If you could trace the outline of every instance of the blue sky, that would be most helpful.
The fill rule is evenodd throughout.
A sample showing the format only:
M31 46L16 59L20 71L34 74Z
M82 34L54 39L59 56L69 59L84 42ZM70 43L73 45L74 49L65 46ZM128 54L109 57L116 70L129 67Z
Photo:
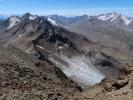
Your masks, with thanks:
M22 14L26 12L29 12L35 14L44 15L53 14L57 14L69 16L78 15L86 14L90 15L94 15L102 13L112 12L116 12L124 14L128 16L132 16L133 18L133 0L0 0L0 14Z

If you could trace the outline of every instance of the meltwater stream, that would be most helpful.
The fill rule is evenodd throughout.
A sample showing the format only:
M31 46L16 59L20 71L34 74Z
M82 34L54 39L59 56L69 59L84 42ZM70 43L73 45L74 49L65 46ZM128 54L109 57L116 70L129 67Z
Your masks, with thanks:
M86 56L76 57L78 56L70 58L69 58L63 55L60 55L59 58L61 59L56 59L50 58L51 61L55 63L57 67L58 67L63 71L66 76L75 82L80 86L83 88L87 86L91 86L97 84L95 83L100 83L103 78L104 80L105 76L103 74L98 71L90 61L90 60L85 57Z

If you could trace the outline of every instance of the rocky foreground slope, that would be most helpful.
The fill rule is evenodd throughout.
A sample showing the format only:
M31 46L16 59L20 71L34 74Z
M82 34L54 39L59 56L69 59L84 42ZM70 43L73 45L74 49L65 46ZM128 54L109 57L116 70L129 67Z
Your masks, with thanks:
M129 86L128 89L130 89L126 95L132 92L132 79L130 79L132 75L132 67L126 68L126 63L131 62L131 56L128 55L116 49L103 46L93 42L85 37L66 30L66 29L55 26L43 17L35 16L28 13L21 17L13 16L1 23L0 40L1 47L0 52L0 73L1 75L0 80L1 89L0 91L2 99L31 100L31 99L40 100L76 100L76 99L80 100L84 99L96 100L101 99L103 95L108 95L105 97L110 97L107 93L115 93L111 96L120 96L115 94L116 91L121 91L125 86ZM94 95L90 93L93 91ZM129 97L133 98L131 95Z
M61 71L61 70L50 64L46 62L45 61L41 62L36 59L31 55L27 55L27 54L22 52L19 50L12 48L7 49L3 48L3 50L1 47L0 52L0 100L56 100L60 98L62 100L64 100L69 97L68 96L72 95L76 92L80 92L79 91L75 85L75 84L65 77L65 76Z
M43 62L38 60L32 55L28 55L15 48L8 48L10 49L1 48L0 51L0 99L3 100L55 100L132 100L133 98L133 71L133 67L129 65L125 66L123 70L122 68L121 70L123 74L116 79L115 80L110 78L104 80L99 84L92 87L89 87L83 90L82 89L82 88L75 84L64 75L61 70L56 67L50 63L43 61Z

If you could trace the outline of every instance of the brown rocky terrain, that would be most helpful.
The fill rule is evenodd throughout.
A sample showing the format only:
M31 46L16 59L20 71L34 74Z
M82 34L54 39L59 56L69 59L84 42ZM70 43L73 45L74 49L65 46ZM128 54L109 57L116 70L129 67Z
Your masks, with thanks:
M60 69L57 68L50 63L38 60L31 55L24 53L17 49L11 48L9 49L1 48L0 51L0 100L132 100L133 98L133 69L132 65L126 65L120 70L123 74L116 79L115 80L110 78L106 79L105 79L99 84L87 88L82 91L82 89L76 85L71 81L62 73Z
M75 96L75 99L78 100L132 100L133 98L133 69L132 65L127 65L121 70L123 73L123 75L119 77L117 78L119 79L114 80L110 78L111 79L107 79L103 80L100 84L95 85L92 87L86 89L81 93Z
M28 13L21 17L13 16L6 20L2 26L3 27L0 32L0 45L1 43L0 52L0 99L5 100L111 100L109 99L116 100L132 100L133 98L132 92L133 92L132 84L133 79L132 78L133 73L132 60L132 56L116 48L107 47L96 43L90 40L83 36L59 27L55 26L47 20L42 18L38 16L33 16Z
M33 59L32 55L28 55L18 50L9 48L9 50L1 48L0 53L0 96L0 100L63 100L68 99L69 96L79 92L78 88L76 86L73 82L66 78L64 74L61 71L61 70L50 64L46 62L40 62L34 59Z

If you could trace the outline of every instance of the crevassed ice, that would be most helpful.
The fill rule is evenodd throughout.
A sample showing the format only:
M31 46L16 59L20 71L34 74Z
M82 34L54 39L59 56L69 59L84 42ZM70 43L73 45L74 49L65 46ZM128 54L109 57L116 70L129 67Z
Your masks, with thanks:
M58 68L59 67L62 70L67 77L71 79L79 85L84 88L84 87L89 86L91 86L97 83L101 82L101 80L105 78L105 76L97 70L87 58L83 56L81 57L72 57L71 59L65 56L60 56L61 59L67 63L67 65L63 64L59 61L55 60L57 59L50 58L50 60L54 62Z

